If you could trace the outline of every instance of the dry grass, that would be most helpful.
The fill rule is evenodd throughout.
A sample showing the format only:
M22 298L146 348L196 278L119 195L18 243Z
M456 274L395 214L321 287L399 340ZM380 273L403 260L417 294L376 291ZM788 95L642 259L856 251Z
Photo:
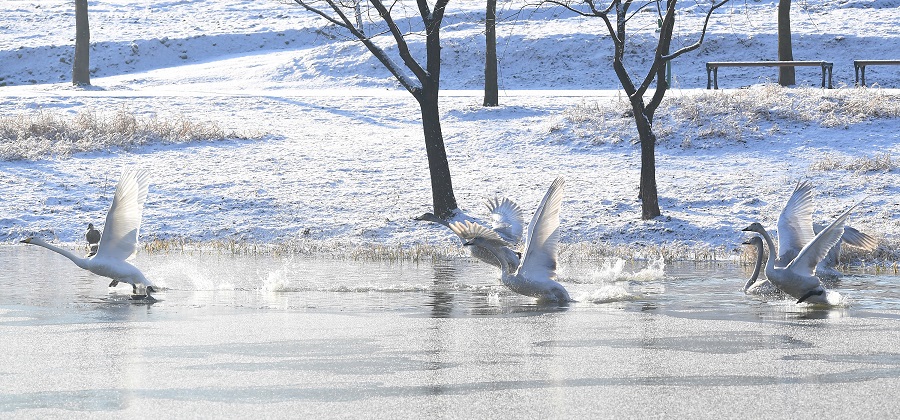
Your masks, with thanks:
M417 244L411 246L376 244L360 244L347 241L325 241L302 239L275 244L259 244L226 239L200 242L180 238L176 239L157 239L142 242L142 251L151 254L177 253L182 254L261 255L280 256L303 255L318 258L351 261L417 262L472 258L462 246ZM558 256L560 263L588 263L616 258L628 261L648 261L662 259L667 263L678 262L710 263L736 260L743 264L752 264L755 260L755 250L748 246L741 247L738 253L724 247L699 247L681 243L638 245L614 245L603 242L561 243ZM841 266L870 272L891 273L897 274L900 260L900 244L882 240L878 248L873 252L863 251L849 246L842 249Z
M867 120L883 118L900 118L900 96L891 95L880 89L841 88L828 90L815 88L784 88L774 83L732 91L708 91L697 94L684 95L668 94L655 114L654 131L659 142L674 142L684 147L706 148L719 146L723 141L744 142L763 139L779 132L781 125L794 123L818 125L829 128L844 128ZM558 139L565 141L578 141L587 140L594 145L619 143L625 141L637 143L638 137L627 99L621 97L608 103L584 103L564 111L558 120L551 125L550 132Z
M809 166L811 170L821 172L839 170L853 171L857 174L861 174L873 172L888 172L900 168L900 160L892 158L890 153L885 152L876 154L872 156L865 156L854 158L844 157L840 155L831 153L824 155Z
M66 157L79 152L119 149L127 150L149 144L168 144L231 139L257 139L264 136L259 133L239 133L225 130L213 122L198 121L185 116L155 117L139 117L125 107L110 114L103 114L90 110L84 110L73 117L43 110L11 116L0 117L0 160L10 161L19 160L36 160L51 157Z

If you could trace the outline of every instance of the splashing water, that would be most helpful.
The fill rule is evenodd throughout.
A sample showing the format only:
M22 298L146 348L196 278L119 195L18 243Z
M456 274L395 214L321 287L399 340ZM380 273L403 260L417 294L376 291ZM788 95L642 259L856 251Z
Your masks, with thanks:
M661 279L665 277L665 263L663 258L659 258L659 259L651 261L646 268L632 273L623 273L621 280L638 281L652 281Z
M270 292L278 292L289 291L286 278L285 278L283 270L276 270L269 273L263 281L262 290Z
M631 293L624 287L618 284L611 285L605 285L591 292L585 292L578 295L575 300L582 302L598 303L607 303L634 300L637 297Z
M665 277L665 261L661 258L649 262L648 266L636 271L630 271L626 269L627 263L624 259L612 259L603 262L602 266L593 270L585 277L571 276L566 280L574 283L593 284L599 284L600 287L590 291L585 291L578 294L576 300L583 302L600 303L607 303L634 300L641 294L630 291L626 282L636 282L643 283L661 279ZM578 280L586 277L587 280Z
M622 259L615 259L604 261L602 266L588 273L588 280L582 280L585 278L577 275L567 275L565 281L576 283L604 283L624 281L646 282L661 279L665 277L665 261L661 258L649 262L648 266L637 271L630 271L626 270L626 261Z

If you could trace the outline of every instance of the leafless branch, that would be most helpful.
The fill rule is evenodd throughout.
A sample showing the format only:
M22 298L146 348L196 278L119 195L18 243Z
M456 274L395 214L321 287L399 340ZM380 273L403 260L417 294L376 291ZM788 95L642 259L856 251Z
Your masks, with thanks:
M729 1L730 0L721 0L713 5L707 13L704 22L703 27L700 34L700 38L693 44L682 48L674 52L662 57L664 61L669 61L685 53L698 49L701 45L705 37L711 16L714 11Z

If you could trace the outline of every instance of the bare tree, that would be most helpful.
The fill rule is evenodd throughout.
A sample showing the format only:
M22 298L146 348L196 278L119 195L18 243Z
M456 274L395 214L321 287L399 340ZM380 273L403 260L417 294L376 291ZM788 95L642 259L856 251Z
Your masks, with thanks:
M499 106L498 79L498 72L496 42L496 8L497 0L487 0L485 26L486 43L485 56L485 70L484 99L483 106L490 107Z
M779 0L777 15L777 26L778 60L783 61L793 61L790 22L790 12L791 0ZM796 83L794 67L779 67L779 84L783 86L790 86Z
M651 219L660 215L656 180L655 157L656 138L652 127L654 115L664 96L667 88L666 77L666 63L685 53L698 49L704 40L708 24L713 12L729 0L716 0L709 5L699 37L695 42L669 53L675 26L676 6L677 0L652 0L635 2L634 0L614 0L605 8L598 8L594 0L572 1L547 0L543 2L562 6L582 16L601 18L605 24L614 46L613 59L613 68L630 102L641 145L641 167L639 185L639 197L642 202L642 219ZM654 7L661 20L656 47L649 70L637 86L632 79L625 62L626 40L626 27L631 17L646 7ZM652 85L656 87L648 103L644 96Z
M75 0L76 33L75 42L75 53L73 62L72 79L74 85L90 85L89 58L90 54L90 36L88 16L88 4L87 0Z
M434 214L445 219L451 217L457 209L442 133L438 103L441 64L440 59L440 30L448 0L437 0L432 8L426 0L417 0L416 4L421 22L421 31L404 32L398 25L393 15L396 3L391 3L389 8L380 0L369 0L370 5L376 10L385 27L384 31L368 30L374 35L368 36L362 30L362 23L357 21L359 1L325 0L293 0L299 5L352 35L368 49L418 102L420 106L427 155L429 166L433 199ZM376 44L372 39L387 33L392 37L399 56L407 70L412 73L413 78L397 64L387 52ZM423 67L413 55L406 40L407 36L420 36L424 31L426 51Z

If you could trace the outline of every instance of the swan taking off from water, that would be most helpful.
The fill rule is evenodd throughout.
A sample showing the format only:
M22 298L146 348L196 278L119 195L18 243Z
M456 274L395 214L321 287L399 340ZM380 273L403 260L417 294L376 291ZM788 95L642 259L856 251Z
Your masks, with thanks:
M465 245L482 248L491 253L499 261L501 270L501 281L514 292L547 301L562 303L572 301L566 289L556 281L557 249L559 238L560 211L564 182L563 178L559 177L552 184L543 198L527 228L525 239L525 249L519 265L512 266L503 256L503 249L506 243L497 232L467 220L462 222L453 222L448 225L455 233L466 240Z
M520 254L513 249L521 240L523 230L524 220L521 208L514 202L506 198L500 199L494 198L487 201L486 205L490 213L492 230L504 243L499 249L500 255L509 265L517 267L520 262ZM472 256L493 266L500 267L500 263L493 253L479 246L473 246L468 248ZM415 220L428 221L441 224L451 229L459 236L459 233L453 230L449 221L440 218L429 212L415 218ZM460 237L465 242L466 238Z
M783 267L797 256L802 248L824 229L825 225L812 222L813 205L812 200L812 185L808 181L799 182L779 219L777 228L778 238L778 257L776 261L776 266ZM836 270L841 249L842 242L869 251L874 250L879 243L875 238L846 225L839 240L816 266L815 275L821 279L826 280L838 279L844 275Z
M37 245L58 253L68 258L78 266L95 274L113 279L110 288L121 282L132 284L135 295L139 292L139 288L148 296L156 287L135 267L126 261L136 252L143 206L148 194L149 182L149 174L145 172L129 171L123 174L116 187L115 194L108 212L96 255L84 259L67 250L51 245L36 237L30 237L20 242Z
M838 242L844 231L844 225L850 213L857 205L852 206L839 216L836 220L815 235L813 231L812 214L812 186L805 181L798 184L778 219L779 249L785 250L775 258L776 250L771 237L761 224L755 222L743 230L759 233L765 241L769 252L765 272L768 279L783 292L797 299L797 303L805 302L825 304L830 304L825 287L814 273L817 265Z
M97 253L98 245L101 239L101 233L95 228L93 224L89 223L88 225L88 229L85 234L85 238L89 245L90 249L89 257L93 256Z

